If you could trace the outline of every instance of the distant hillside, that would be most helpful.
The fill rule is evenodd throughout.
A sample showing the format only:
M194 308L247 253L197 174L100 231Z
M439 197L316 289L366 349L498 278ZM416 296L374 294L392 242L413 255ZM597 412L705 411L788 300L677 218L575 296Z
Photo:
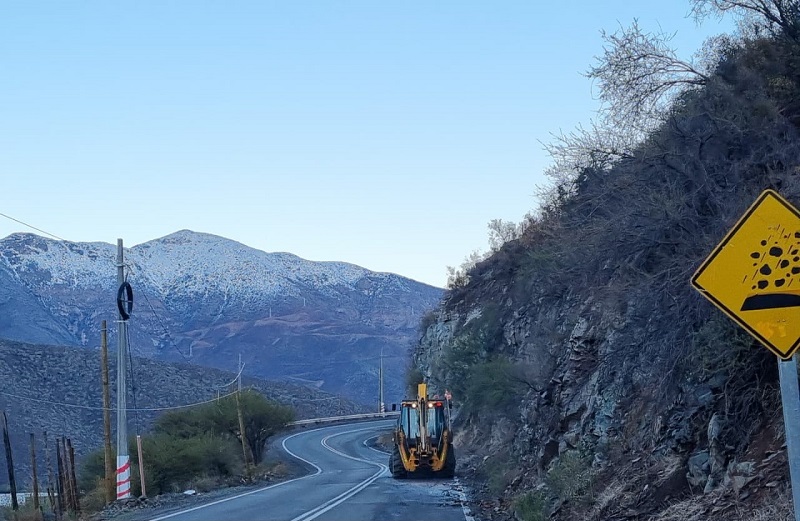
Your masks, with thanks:
M86 349L26 344L0 340L0 410L7 411L14 450L15 468L29 469L28 434L35 433L39 438L46 430L52 442L54 436L65 436L71 438L78 454L82 455L103 445L102 394L99 352ZM131 388L127 400L129 408L148 409L173 407L213 399L219 393L225 394L231 388L220 388L234 379L234 373L184 364L167 363L135 357L129 382L135 385L135 395ZM268 398L293 407L299 418L320 417L365 412L364 407L338 397L303 386L244 378L243 385L257 389ZM129 411L129 435L146 432L159 411ZM110 363L111 394L112 408L116 403L116 356L112 353ZM0 486L8 481L4 470L0 475ZM116 416L112 412L112 424L115 432ZM0 457L0 468L5 468L5 459ZM22 479L27 480L25 472L21 472Z
M347 263L307 261L287 253L266 253L220 237L186 231L125 249L126 274L134 289L135 309L130 324L133 351L136 355L235 370L241 353L247 374L260 377L290 379L371 404L377 403L379 359L382 351L389 366L398 367L408 358L421 316L438 302L442 290L390 273L376 273ZM116 318L116 246L104 243L73 243L49 240L32 234L14 234L0 241L0 338L36 343L98 347L100 322L105 318L111 324ZM403 393L402 369L387 372L386 390L389 397ZM110 342L114 346L116 330L111 327Z
M565 143L560 168L569 168L524 233L468 272L426 323L427 330L416 352L417 365L437 389L451 389L458 408L456 426L462 475L477 478L487 518L572 520L731 521L792 518L776 358L691 288L690 276L764 188L774 188L796 206L800 205L800 19L797 1L789 9L770 18L749 18L758 28L748 40L720 39L704 51L716 64L702 75L680 65L658 42L632 28L610 41L597 80L615 111L598 134ZM654 109L646 93L664 95L669 83L686 87L652 123L655 128L628 150L612 139L622 131L635 134L635 110ZM745 274L731 271L729 284L741 284L759 268L746 259ZM788 261L775 259L773 267L788 275ZM737 5L776 7L780 2L743 2ZM738 8L724 0L715 5Z

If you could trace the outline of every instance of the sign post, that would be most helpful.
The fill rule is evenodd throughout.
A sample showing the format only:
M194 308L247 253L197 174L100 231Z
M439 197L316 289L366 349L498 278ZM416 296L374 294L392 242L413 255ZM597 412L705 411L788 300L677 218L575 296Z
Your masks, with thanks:
M704 262L691 279L692 286L779 357L779 375L795 520L800 521L800 423L800 394L795 353L800 345L800 212L774 191L766 190L761 194Z
M785 426L785 435L790 471L790 477L795 515L795 521L800 521L800 486L796 486L800 481L800 460L798 456L800 452L800 408L800 390L798 386L796 356L787 361L778 361L784 422Z

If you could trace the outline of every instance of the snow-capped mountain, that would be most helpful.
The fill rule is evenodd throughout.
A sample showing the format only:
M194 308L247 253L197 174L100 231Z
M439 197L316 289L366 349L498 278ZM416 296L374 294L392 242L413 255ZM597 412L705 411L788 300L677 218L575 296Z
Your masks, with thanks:
M393 274L373 272L351 264L336 262L312 262L288 253L267 253L218 236L184 230L125 250L126 277L134 289L134 313L129 323L133 353L146 356L194 363L235 370L240 353L249 374L271 378L288 378L302 381L367 402L377 401L377 369L382 350L387 364L403 368L421 316L437 304L442 290ZM0 338L36 343L98 347L102 320L108 321L110 346L116 346L116 244L55 241L31 234L13 234L0 241ZM387 371L387 396L402 393L402 370Z

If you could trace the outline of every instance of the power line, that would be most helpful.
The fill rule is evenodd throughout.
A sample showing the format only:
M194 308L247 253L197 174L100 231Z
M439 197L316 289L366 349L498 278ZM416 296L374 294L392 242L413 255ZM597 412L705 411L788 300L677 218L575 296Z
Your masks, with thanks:
M91 410L104 410L104 408L100 407L66 403L40 399L0 391L0 395L6 396L18 399L53 405ZM235 395L235 391L230 393L203 401L187 404L175 406L152 408L126 408L126 411L143 412L155 412L181 409L210 403L229 396ZM110 411L117 411L117 408L109 408Z
M133 401L134 408L125 408L126 411L132 411L136 413L140 411L160 411L184 408L209 403L220 397L206 401L183 405L170 407L156 408L138 408L136 405L136 386L133 377L133 362L130 345L130 338L127 339L128 348L129 362L131 369ZM17 395L0 391L0 395L3 395L19 399L54 405L92 410L103 410L104 408L50 401ZM160 316L152 305L144 290L140 290L152 312L166 334L168 341L184 359L189 360L177 347L172 340L171 335ZM15 218L7 214L0 212L0 216L22 225L63 242L70 242L64 238ZM137 431L139 427L139 418L137 413L136 417ZM113 408L112 412L119 409ZM230 396L232 393L223 396ZM130 272L130 264L128 267ZM125 278L127 281L127 273Z
M23 225L27 227L40 232L57 239L61 241L70 242L56 235L41 229L15 218L3 213L0 213L0 216L4 217L8 219Z
M230 382L223 385L222 386L214 387L214 389L219 390L223 389L232 385L239 379L243 371L244 367L247 364L242 364L236 376Z
M128 356L130 367L130 374L132 395L133 409L135 417L136 432L138 436L140 433L140 420L137 408L136 395L137 388L136 386L133 359L131 351L130 336L126 335L127 346ZM125 390L121 391L125 393Z
M172 337L169 331L164 322L156 311L143 289L139 289L147 304L153 314L163 330L166 335L168 343L184 358L184 360L190 361L192 359L186 356L177 346L173 341Z
M143 288L143 287L137 289L143 296L147 305L161 327L165 335L170 346L174 348L186 361L191 361L191 357L187 357L177 346L173 340L172 336L164 321L163 320L152 304ZM133 273L132 264L125 264L128 268L129 273ZM140 272L143 277L144 279L144 274Z

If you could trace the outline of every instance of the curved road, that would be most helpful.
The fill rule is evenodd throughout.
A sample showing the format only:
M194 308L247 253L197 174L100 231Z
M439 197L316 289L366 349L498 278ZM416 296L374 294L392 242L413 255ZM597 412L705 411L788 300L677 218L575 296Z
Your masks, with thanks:
M367 445L368 440L388 431L395 422L383 420L374 422L326 427L299 432L282 439L283 450L306 464L310 472L305 476L151 519L151 521L199 521L222 520L273 521L369 521L426 519L446 521L472 521L459 501L463 497L451 480L425 479L393 480L387 468L388 455Z

